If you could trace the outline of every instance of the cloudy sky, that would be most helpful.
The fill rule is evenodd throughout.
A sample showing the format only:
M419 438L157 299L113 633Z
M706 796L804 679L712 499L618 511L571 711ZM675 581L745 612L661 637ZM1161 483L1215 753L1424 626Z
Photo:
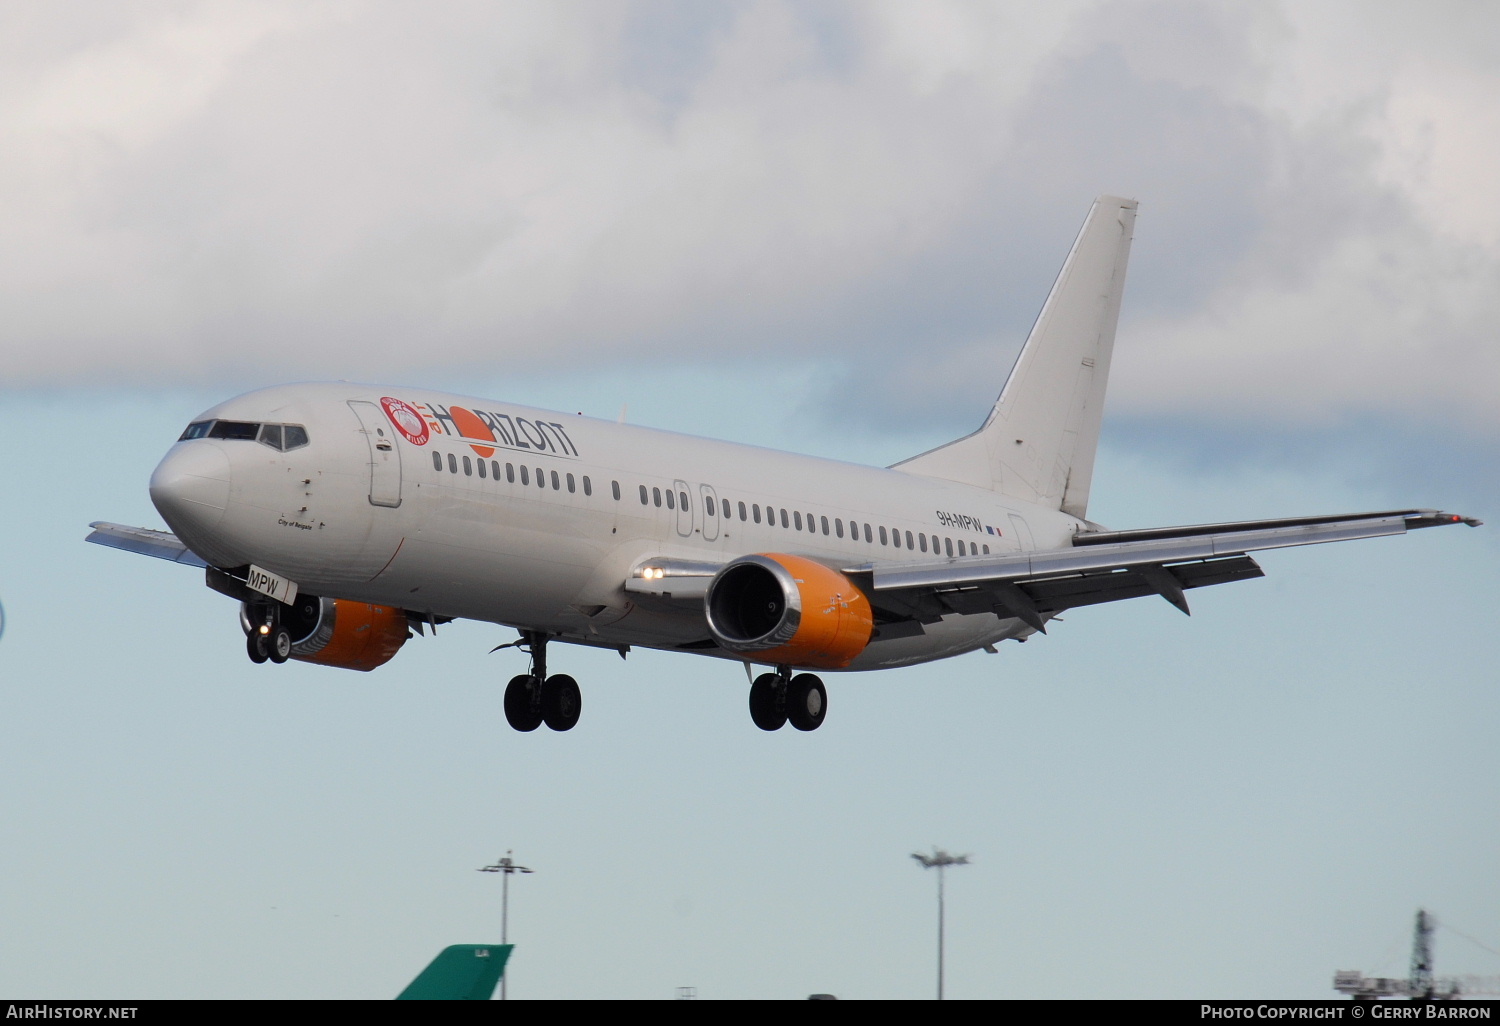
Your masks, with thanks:
M144 479L184 422L217 399L268 383L333 377L447 387L677 429L885 464L971 429L984 415L1094 195L1118 193L1141 201L1092 516L1118 526L1431 504L1500 521L1500 104L1500 9L1486 2L1361 3L596 0L586 3L5 2L0 4L0 412L13 544L1 556L4 818L19 826L0 877L0 993L380 997L441 943L485 938L492 894L466 877L507 845L552 861L523 885L558 914L515 967L529 996L664 996L689 983L711 996L923 996L929 908L905 851L935 843L973 846L975 906L949 989L963 995L1321 996L1334 967L1401 970L1409 918L1420 901L1500 949L1495 542L1483 531L1448 530L1265 561L1273 578L1204 597L1190 622L1161 604L1077 614L1076 633L982 657L841 685L828 730L795 740L746 735L738 677L688 659L578 660L640 693L584 686L592 735L520 740L502 725L496 628L459 627L369 677L245 664L232 614L190 574L77 544L92 518L156 525ZM229 935L255 947L234 970L211 953ZM97 936L112 954L83 968L66 953ZM74 456L37 448L40 425L72 438ZM1461 971L1500 973L1482 947Z

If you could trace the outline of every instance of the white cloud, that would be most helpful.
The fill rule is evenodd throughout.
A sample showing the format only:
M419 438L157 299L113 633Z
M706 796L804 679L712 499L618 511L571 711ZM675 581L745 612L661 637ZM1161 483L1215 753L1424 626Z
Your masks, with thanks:
M953 395L994 391L982 369L959 382L913 369L972 367L985 344L1004 354L1024 328L1093 193L1133 191L1143 206L1118 370L1117 410L1197 415L1235 405L1316 419L1396 406L1496 426L1486 386L1497 379L1489 326L1500 322L1500 201L1485 179L1500 139L1492 103L1500 61L1477 45L1472 6L1437 7L1420 19L1343 4L1072 3L1065 6L749 1L733 4L451 3L427 12L367 4L175 4L118 14L111 5L56 6L53 16L0 11L10 68L0 73L0 312L5 376L14 384L86 379L414 375L424 366L739 354L752 344L772 358L856 364L861 385L841 401L872 409L894 393L951 412Z

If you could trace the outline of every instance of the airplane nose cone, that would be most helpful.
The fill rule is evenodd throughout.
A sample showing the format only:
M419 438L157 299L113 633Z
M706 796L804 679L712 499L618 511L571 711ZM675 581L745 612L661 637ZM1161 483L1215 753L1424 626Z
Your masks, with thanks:
M219 446L210 442L193 441L176 445L160 463L151 477L149 491L153 503L168 525L181 539L196 550L202 537L217 527L224 515L230 491L230 462Z

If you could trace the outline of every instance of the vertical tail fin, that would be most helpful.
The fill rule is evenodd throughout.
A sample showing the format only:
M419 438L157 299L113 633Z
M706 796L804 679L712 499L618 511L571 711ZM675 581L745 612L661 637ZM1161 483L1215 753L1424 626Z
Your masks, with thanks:
M1133 200L1104 195L1095 202L988 419L978 432L894 465L898 470L987 488L1018 499L1055 508L1080 518L1085 517L1112 351L1137 206Z
M483 945L461 944L446 947L398 996L397 1000L490 1000L515 945Z

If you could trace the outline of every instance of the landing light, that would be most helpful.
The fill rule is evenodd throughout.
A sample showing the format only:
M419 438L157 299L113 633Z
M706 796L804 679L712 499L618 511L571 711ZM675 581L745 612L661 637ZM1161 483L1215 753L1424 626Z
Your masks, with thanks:
M262 624L259 628L259 633L263 635L269 634L270 630L269 625Z

